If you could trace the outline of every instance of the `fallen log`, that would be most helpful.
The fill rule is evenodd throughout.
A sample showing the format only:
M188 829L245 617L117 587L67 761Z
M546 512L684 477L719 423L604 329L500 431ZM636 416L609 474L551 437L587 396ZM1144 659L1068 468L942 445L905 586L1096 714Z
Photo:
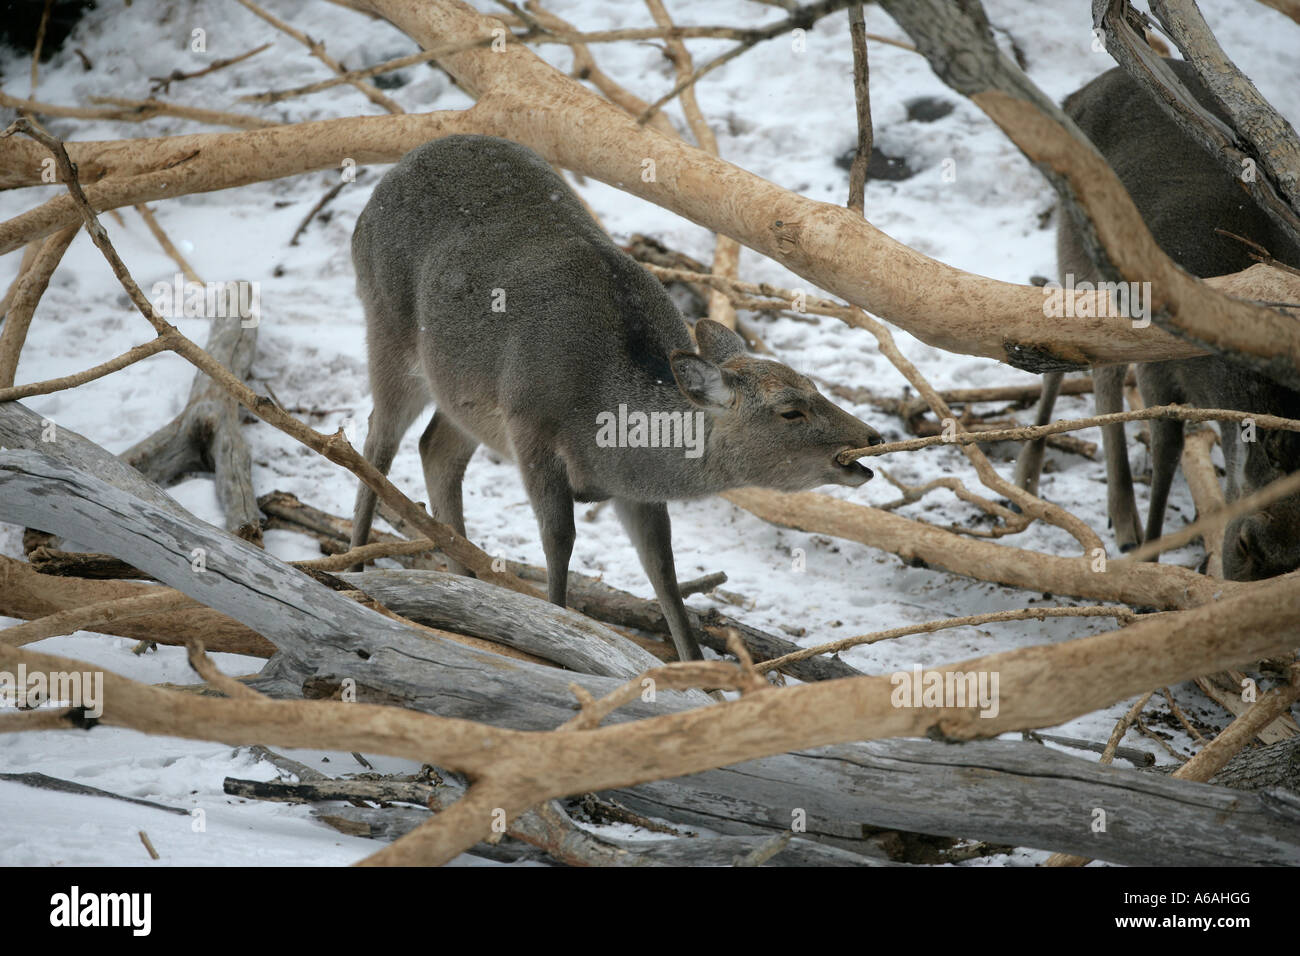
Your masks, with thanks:
M660 664L660 660L622 636L573 611L524 594L503 595L501 588L462 575L433 571L374 570L336 574L339 579L360 590L403 617L424 624L497 641L559 663L581 673L627 678Z
M593 619L613 625L667 635L670 631L657 600L641 598L576 571L569 571L568 606ZM351 537L351 522L301 502L294 496L278 491L262 496L259 502L271 519L271 526L289 527L314 535L327 550L344 548ZM799 650L798 645L712 610L701 613L687 606L687 614L701 644L721 654L727 654L727 631L734 629L755 660L769 660ZM860 671L836 658L823 657L790 663L783 671L800 680L813 681L860 675ZM507 571L526 581L545 583L546 569L518 562L506 561ZM445 564L434 557L394 558L417 568L445 569ZM404 534L415 536L407 524L380 504L379 515ZM372 531L372 540L397 541L402 539L384 532ZM684 596L690 591L693 582L682 582L679 586Z

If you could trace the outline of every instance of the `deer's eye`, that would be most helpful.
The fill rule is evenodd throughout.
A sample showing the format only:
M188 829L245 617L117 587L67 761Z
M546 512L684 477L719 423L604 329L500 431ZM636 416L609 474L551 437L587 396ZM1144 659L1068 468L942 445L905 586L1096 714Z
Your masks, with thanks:
M793 421L806 418L805 414L802 410L796 409L791 409L780 413L782 418Z

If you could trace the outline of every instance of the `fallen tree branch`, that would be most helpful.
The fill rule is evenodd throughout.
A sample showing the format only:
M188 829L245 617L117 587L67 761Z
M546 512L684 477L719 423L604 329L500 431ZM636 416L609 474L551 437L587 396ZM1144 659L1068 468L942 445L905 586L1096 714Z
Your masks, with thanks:
M27 269L21 272L15 283L11 300L6 307L4 324L0 332L0 391L13 386L20 356L34 312L54 272L78 230L70 227L46 238Z
M54 117L139 123L161 116L173 116L210 125L228 126L240 129L263 129L282 125L278 122L247 114L208 109L161 101L153 98L142 100L107 97L93 97L92 101L114 104L107 107L80 107L59 105L14 97L0 90L0 106L16 109L22 112Z
M740 489L725 493L723 497L766 521L780 526L854 541L898 555L905 563L1029 590L1101 601L1112 601L1133 606L1172 609L1195 607L1239 591L1238 582L1215 581L1185 568L1147 563L1124 563L1104 557L1105 552L1076 557L1062 557L964 537L877 509L813 493L785 494L758 489Z
M241 430L243 410L227 389L200 370L195 375L187 402L181 412L166 425L122 453L121 458L156 484L166 487L193 471L211 472L227 530L260 546L262 541L260 513L252 483L252 457ZM212 318L210 336L204 348L208 361L217 364L241 384L249 376L257 347L257 321L234 315ZM229 283L222 291L237 300L234 290L240 283Z

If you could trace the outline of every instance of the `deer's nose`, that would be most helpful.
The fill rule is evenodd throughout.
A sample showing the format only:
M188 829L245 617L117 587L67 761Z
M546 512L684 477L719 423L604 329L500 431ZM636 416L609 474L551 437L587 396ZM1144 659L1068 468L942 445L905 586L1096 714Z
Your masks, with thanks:
M884 444L886 443L886 439L877 433L874 432L868 443L868 446L874 446Z

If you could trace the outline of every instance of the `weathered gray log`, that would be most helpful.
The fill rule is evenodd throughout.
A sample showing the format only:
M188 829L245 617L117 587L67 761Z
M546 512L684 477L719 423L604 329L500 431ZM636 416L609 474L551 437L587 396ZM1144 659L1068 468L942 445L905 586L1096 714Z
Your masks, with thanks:
M216 493L225 517L225 528L243 539L261 545L261 515L252 486L251 455L241 432L242 408L228 392L202 371L196 371L186 407L170 422L123 453L121 459L163 488L187 473L197 471L213 472ZM248 325L237 315L212 318L212 328L204 350L242 381L248 377L256 353L257 325Z
M657 600L641 598L596 579L571 570L569 577L567 605L589 618L618 626L668 635L669 629ZM726 655L726 630L733 627L755 661L773 659L798 650L799 645L711 610L702 613L687 606L687 613L702 645ZM259 505L274 520L283 520L341 551L351 536L351 522L303 503L295 497L282 492L272 492L259 498ZM797 661L782 668L788 674L806 682L861 675L859 671L838 658L824 656ZM508 560L507 570L524 580L545 583L546 569ZM394 559L417 570L443 570L446 566L435 557L403 556ZM414 535L411 529L381 503L378 514L405 534ZM371 540L403 540L383 532L371 531ZM686 595L690 581L678 585Z
M440 785L413 779L315 779L307 782L257 781L225 777L222 790L227 794L244 798L296 803L313 803L342 800L416 804L420 809L403 806L377 809L353 807L318 811L317 817L342 831L369 838L394 840L429 819L431 805L441 810L463 796L466 787L455 775L448 775ZM574 824L558 801L548 801L544 809L527 811L511 823L506 840L524 841L534 847L552 847L560 861L572 865L607 866L730 865L741 855L763 850L773 838L764 836L709 838L690 836L651 841L593 835ZM777 839L784 844L773 855L774 865L894 866L879 853L869 857L803 839L789 839L789 834ZM505 857L516 860L520 855L518 849L508 849ZM481 843L469 852L479 854L490 845ZM498 859L502 854L489 852L489 858Z
M581 855L584 866L620 867L733 866L756 850L767 849L771 836L736 836L669 838L658 840L626 840L582 833L578 840L566 847L569 865L575 865L574 857ZM431 811L407 807L371 808L339 807L315 809L313 816L346 834L391 842L416 828L432 815ZM882 867L906 865L869 857L807 839L793 838L760 865L770 867ZM499 862L549 859L544 851L507 835L497 846L481 842L465 852Z
M1100 741L1092 741L1084 739L1043 733L1033 733L1034 738L1045 742L1054 743L1076 749L1082 749L1102 754L1106 752L1108 744ZM1140 768L1146 768L1154 764L1154 754L1135 748L1121 745L1115 748L1114 755L1126 760Z
M660 665L661 661L626 638L576 612L527 595L513 593L507 598L500 587L462 575L426 570L373 570L336 574L339 579L369 595L398 614L423 624L497 641L563 665L581 673L628 678Z
M346 835L390 842L404 835L428 820L432 814L429 810L406 806L379 808L345 806L313 809L312 817ZM548 858L544 851L507 836L495 845L480 841L466 853L497 862L510 863L525 861L544 861Z
M1300 864L1300 800L1282 790L1251 794L1100 766L1034 745L993 741L951 746L919 741L891 740L787 754L617 791L618 800L641 813L702 824L732 835L788 831L797 811L806 816L807 837L860 848L863 824L1075 853L1122 863L1217 865ZM52 529L110 552L263 634L280 649L255 685L266 692L299 697L306 682L356 680L360 700L401 701L412 709L521 729L551 729L571 717L577 708L567 687L571 678L598 696L617 686L615 679L566 673L435 639L359 606L256 548L224 532L141 501L39 453L0 452L0 519ZM655 703L636 701L610 718L619 722L690 707L687 696L661 693ZM1107 808L1110 824L1105 833L1091 832L1092 808ZM207 553L207 572L195 573L190 563L195 547Z
M42 451L59 460L87 470L103 481L156 506L179 515L190 516L188 512L160 487L147 479L138 471L85 437L37 414L18 402L2 402L0 406L0 449L30 449Z

